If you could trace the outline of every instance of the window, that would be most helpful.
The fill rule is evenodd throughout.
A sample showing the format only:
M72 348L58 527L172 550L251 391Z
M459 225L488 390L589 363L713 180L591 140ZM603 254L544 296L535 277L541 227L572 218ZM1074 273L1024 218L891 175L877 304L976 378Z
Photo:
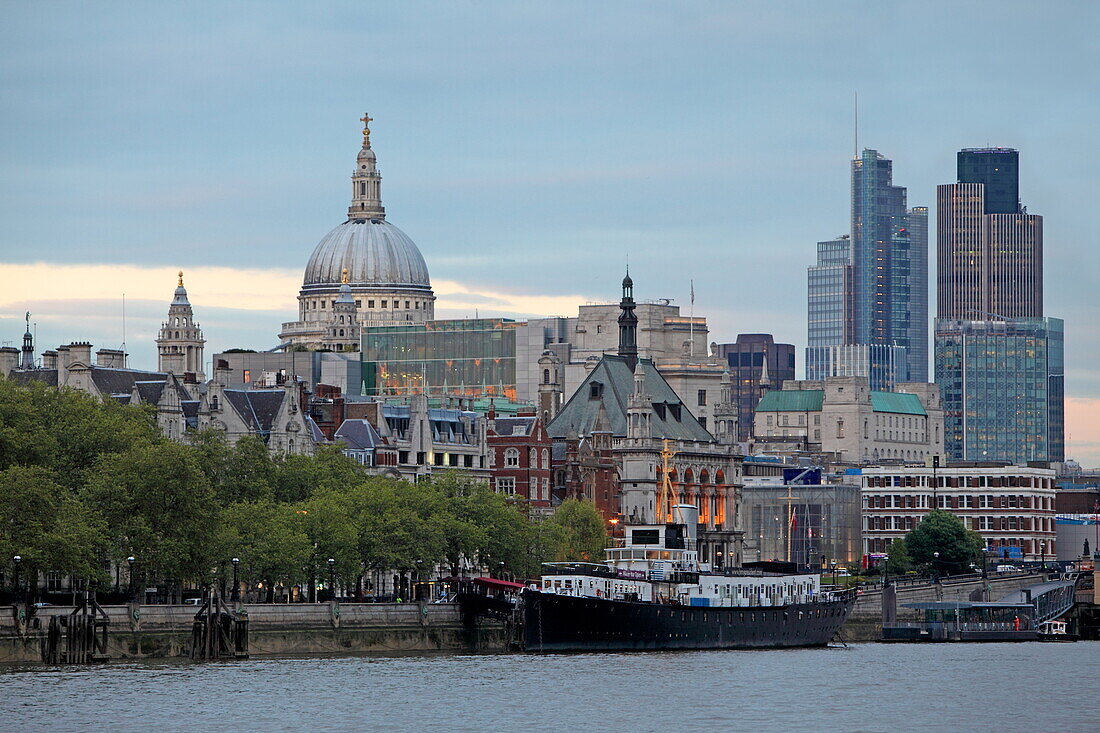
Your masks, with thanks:
M373 299L369 299L371 300L368 300L368 308L371 309L375 308L375 302Z
M498 477L495 482L496 492L512 496L515 492L515 477Z
M707 403L707 395L706 390L698 390L697 395L697 406L705 406Z
M602 383L596 382L594 381L590 383L590 399L599 399L602 395Z
M408 309L410 308L410 301L405 301L405 308Z
M356 300L355 303L357 309L362 307L362 301L360 300Z
M388 307L388 301L386 300L382 300L381 303L381 308L384 309Z
M504 457L504 463L505 467L514 468L519 466L519 450L516 448L509 448L505 450Z
M773 425L773 415L769 414L766 418L766 423L769 427Z
M536 448L531 448L529 455L529 468L534 469L538 469L538 452Z
M842 418L838 418L836 422L836 438L844 438L844 421Z
M545 470L550 468L550 451L544 448L542 451L542 466ZM544 481L548 481L545 478Z

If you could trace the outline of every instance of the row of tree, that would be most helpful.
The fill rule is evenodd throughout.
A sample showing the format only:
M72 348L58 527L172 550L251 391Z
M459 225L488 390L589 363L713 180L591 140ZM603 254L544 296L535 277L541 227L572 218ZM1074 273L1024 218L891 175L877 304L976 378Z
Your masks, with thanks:
M929 575L942 575L967 573L974 567L980 567L984 543L980 534L972 530L968 530L958 516L943 510L935 509L928 512L903 539L895 539L887 548L889 572L901 574L913 570Z
M25 387L0 378L0 558L22 557L28 577L43 570L109 583L108 567L126 568L132 556L137 583L181 584L215 582L232 576L231 557L239 558L239 578L252 586L297 585L328 575L328 558L343 587L361 587L364 578L383 571L425 571L438 566L455 573L470 565L503 570L521 578L536 575L541 561L599 559L606 541L603 520L591 503L565 502L552 517L541 521L528 515L523 506L451 471L421 483L366 475L361 467L333 447L322 448L313 456L271 456L259 436L246 436L230 447L219 432L196 432L187 445L164 439L149 409L102 402L82 392L33 384Z

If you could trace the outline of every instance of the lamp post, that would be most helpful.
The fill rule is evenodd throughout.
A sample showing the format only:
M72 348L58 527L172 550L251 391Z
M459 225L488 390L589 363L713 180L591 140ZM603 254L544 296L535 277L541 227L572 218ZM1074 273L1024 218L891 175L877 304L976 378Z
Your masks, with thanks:
M1045 571L1045 554L1046 540L1042 540L1039 544L1040 544L1041 562L1041 571Z
M14 599L17 604L22 598L20 579L20 573L22 558L19 554L13 556L14 572L13 576L14 590Z
M502 561L498 561L498 575L499 579L504 580L504 567L505 563Z
M231 601L235 603L239 603L241 599L240 596L240 590L238 576L238 571L240 560L238 557L234 557L230 560L233 567L233 584L231 596Z
M134 569L134 567L136 560L135 556L131 555L126 558L128 566L128 598L131 603L135 600Z
M334 576L335 559L330 557L327 560L329 571L329 587L330 601L335 601L336 597L335 593Z
M883 562L883 578L882 585L884 589L889 584L889 566L888 568L889 557L888 553L884 553Z
M834 559L831 563L831 567L833 575L833 586L835 587L837 584L837 564Z
M938 566L940 553L937 551L933 553L934 562L933 563L933 573L934 583L939 583L939 573Z

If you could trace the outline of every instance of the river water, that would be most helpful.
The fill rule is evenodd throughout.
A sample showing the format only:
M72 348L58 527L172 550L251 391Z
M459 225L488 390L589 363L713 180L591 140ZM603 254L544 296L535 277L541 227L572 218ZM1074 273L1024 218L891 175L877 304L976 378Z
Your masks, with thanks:
M240 662L111 664L92 668L0 668L0 730L261 730L459 730L722 731L726 730L901 731L1100 731L1097 684L1100 680L1100 641L1071 644L855 644L847 648L795 650L552 655L443 655L261 659Z

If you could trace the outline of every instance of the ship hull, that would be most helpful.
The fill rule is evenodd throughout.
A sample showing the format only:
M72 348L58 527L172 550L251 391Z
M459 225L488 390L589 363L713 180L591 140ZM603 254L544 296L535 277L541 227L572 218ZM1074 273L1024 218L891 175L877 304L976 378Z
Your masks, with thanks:
M771 607L717 607L673 605L613 600L548 593L528 589L523 592L518 609L523 621L521 636L524 649L531 652L784 648L827 645L846 620L854 603L854 599L808 603Z

